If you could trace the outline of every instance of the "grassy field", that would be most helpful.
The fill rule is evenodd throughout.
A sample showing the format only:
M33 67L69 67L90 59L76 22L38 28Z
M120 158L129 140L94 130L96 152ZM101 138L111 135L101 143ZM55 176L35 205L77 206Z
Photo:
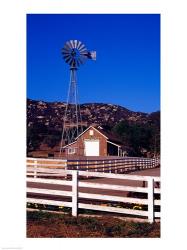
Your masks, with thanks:
M117 237L124 238L160 238L160 223L148 224L150 223L139 223L123 221L119 219L115 218L111 216L93 217L81 217L75 218L70 215L66 214L55 214L46 212L38 211L27 211L27 237L30 238L80 238L92 238L90 237L111 238Z

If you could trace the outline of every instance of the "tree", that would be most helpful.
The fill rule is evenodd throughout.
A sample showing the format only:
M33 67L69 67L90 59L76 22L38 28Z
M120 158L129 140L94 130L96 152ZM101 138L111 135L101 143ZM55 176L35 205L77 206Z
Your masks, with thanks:
M113 128L113 132L119 137L124 145L129 147L133 149L131 153L132 155L137 156L142 156L142 151L145 150L148 152L155 153L159 153L160 147L160 143L158 139L159 137L159 128L154 124L147 124L149 123L143 124L131 124L127 122L129 121L121 121ZM155 142L155 138L157 138L156 145Z

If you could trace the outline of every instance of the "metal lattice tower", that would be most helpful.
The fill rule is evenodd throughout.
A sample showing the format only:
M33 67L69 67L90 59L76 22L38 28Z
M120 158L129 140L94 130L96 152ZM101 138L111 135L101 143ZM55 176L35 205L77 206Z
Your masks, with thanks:
M66 107L64 116L63 121L63 128L61 141L60 148L60 157L65 146L71 144L79 134L83 132L83 125L86 125L82 121L79 101L78 97L77 78L77 70L80 65L84 64L87 59L97 60L96 59L96 51L88 51L84 44L81 42L77 40L71 40L66 42L63 49L62 50L62 54L65 61L67 63L70 65L70 79L67 100ZM77 149L75 154L79 154L78 149ZM68 146L70 149L72 148Z

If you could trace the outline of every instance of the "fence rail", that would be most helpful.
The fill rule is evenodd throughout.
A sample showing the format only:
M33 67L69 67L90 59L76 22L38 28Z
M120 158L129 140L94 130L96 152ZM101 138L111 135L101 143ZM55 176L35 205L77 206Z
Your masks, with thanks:
M114 173L124 173L129 171L133 171L158 167L160 164L160 159L158 158L151 158L131 157L123 157L123 158L101 159L94 160L92 159L81 160L65 159L56 159L34 158L27 158L27 167L34 167L37 176L37 172L40 167L44 167L50 169L55 169L74 170L89 171L93 172Z
M160 187L160 178L156 177L133 175L127 175L93 172L82 171L72 170L62 170L58 169L54 170L42 168L40 168L40 172L45 173L46 169L49 176L51 170L51 177L56 171L56 174L68 175L72 176L71 180L59 180L53 179L39 178L27 177L27 183L37 183L50 184L54 186L50 188L27 187L27 191L28 195L31 194L41 194L48 195L52 198L48 199L34 198L28 197L27 202L32 203L44 204L57 206L61 206L72 207L72 216L78 216L78 208L84 209L88 209L100 211L128 214L130 215L147 217L150 223L154 222L155 218L160 216L160 212L155 211L155 206L160 206L160 198L155 199L155 194L160 194L160 188L155 187L155 183L159 183ZM129 186L124 184L120 185L101 183L97 183L81 180L80 176L87 176L98 177L102 178L102 181L106 180L107 178L119 180L130 180L142 182L146 182L146 185L142 186ZM102 206L101 203L102 201L117 202L121 202L125 204L140 204L146 206L146 209L140 210L107 206ZM129 197L122 195L117 195L112 193L113 190L118 191L125 191L137 193L143 193L145 198ZM109 195L103 194L100 191L102 190L110 190L111 193ZM69 191L63 190L63 186L68 186L72 189ZM53 196L59 196L62 201L58 201L53 198ZM60 190L56 189L54 185L61 186ZM70 197L71 201L65 201L66 197ZM79 188L85 188L85 192L80 191ZM94 193L90 192L90 188L95 189ZM91 200L93 204L88 204ZM96 201L101 204L93 203ZM28 176L31 176L29 171ZM33 167L30 171L34 169Z

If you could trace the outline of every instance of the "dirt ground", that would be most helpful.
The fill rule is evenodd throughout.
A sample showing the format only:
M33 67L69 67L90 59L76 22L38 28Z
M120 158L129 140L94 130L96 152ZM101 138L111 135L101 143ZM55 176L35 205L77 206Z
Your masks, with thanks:
M67 214L56 214L39 211L27 211L27 237L30 238L117 238L160 238L160 223L153 223L153 224L138 222L140 223L134 222L124 221L117 218L111 216L93 217L81 217L75 218Z

